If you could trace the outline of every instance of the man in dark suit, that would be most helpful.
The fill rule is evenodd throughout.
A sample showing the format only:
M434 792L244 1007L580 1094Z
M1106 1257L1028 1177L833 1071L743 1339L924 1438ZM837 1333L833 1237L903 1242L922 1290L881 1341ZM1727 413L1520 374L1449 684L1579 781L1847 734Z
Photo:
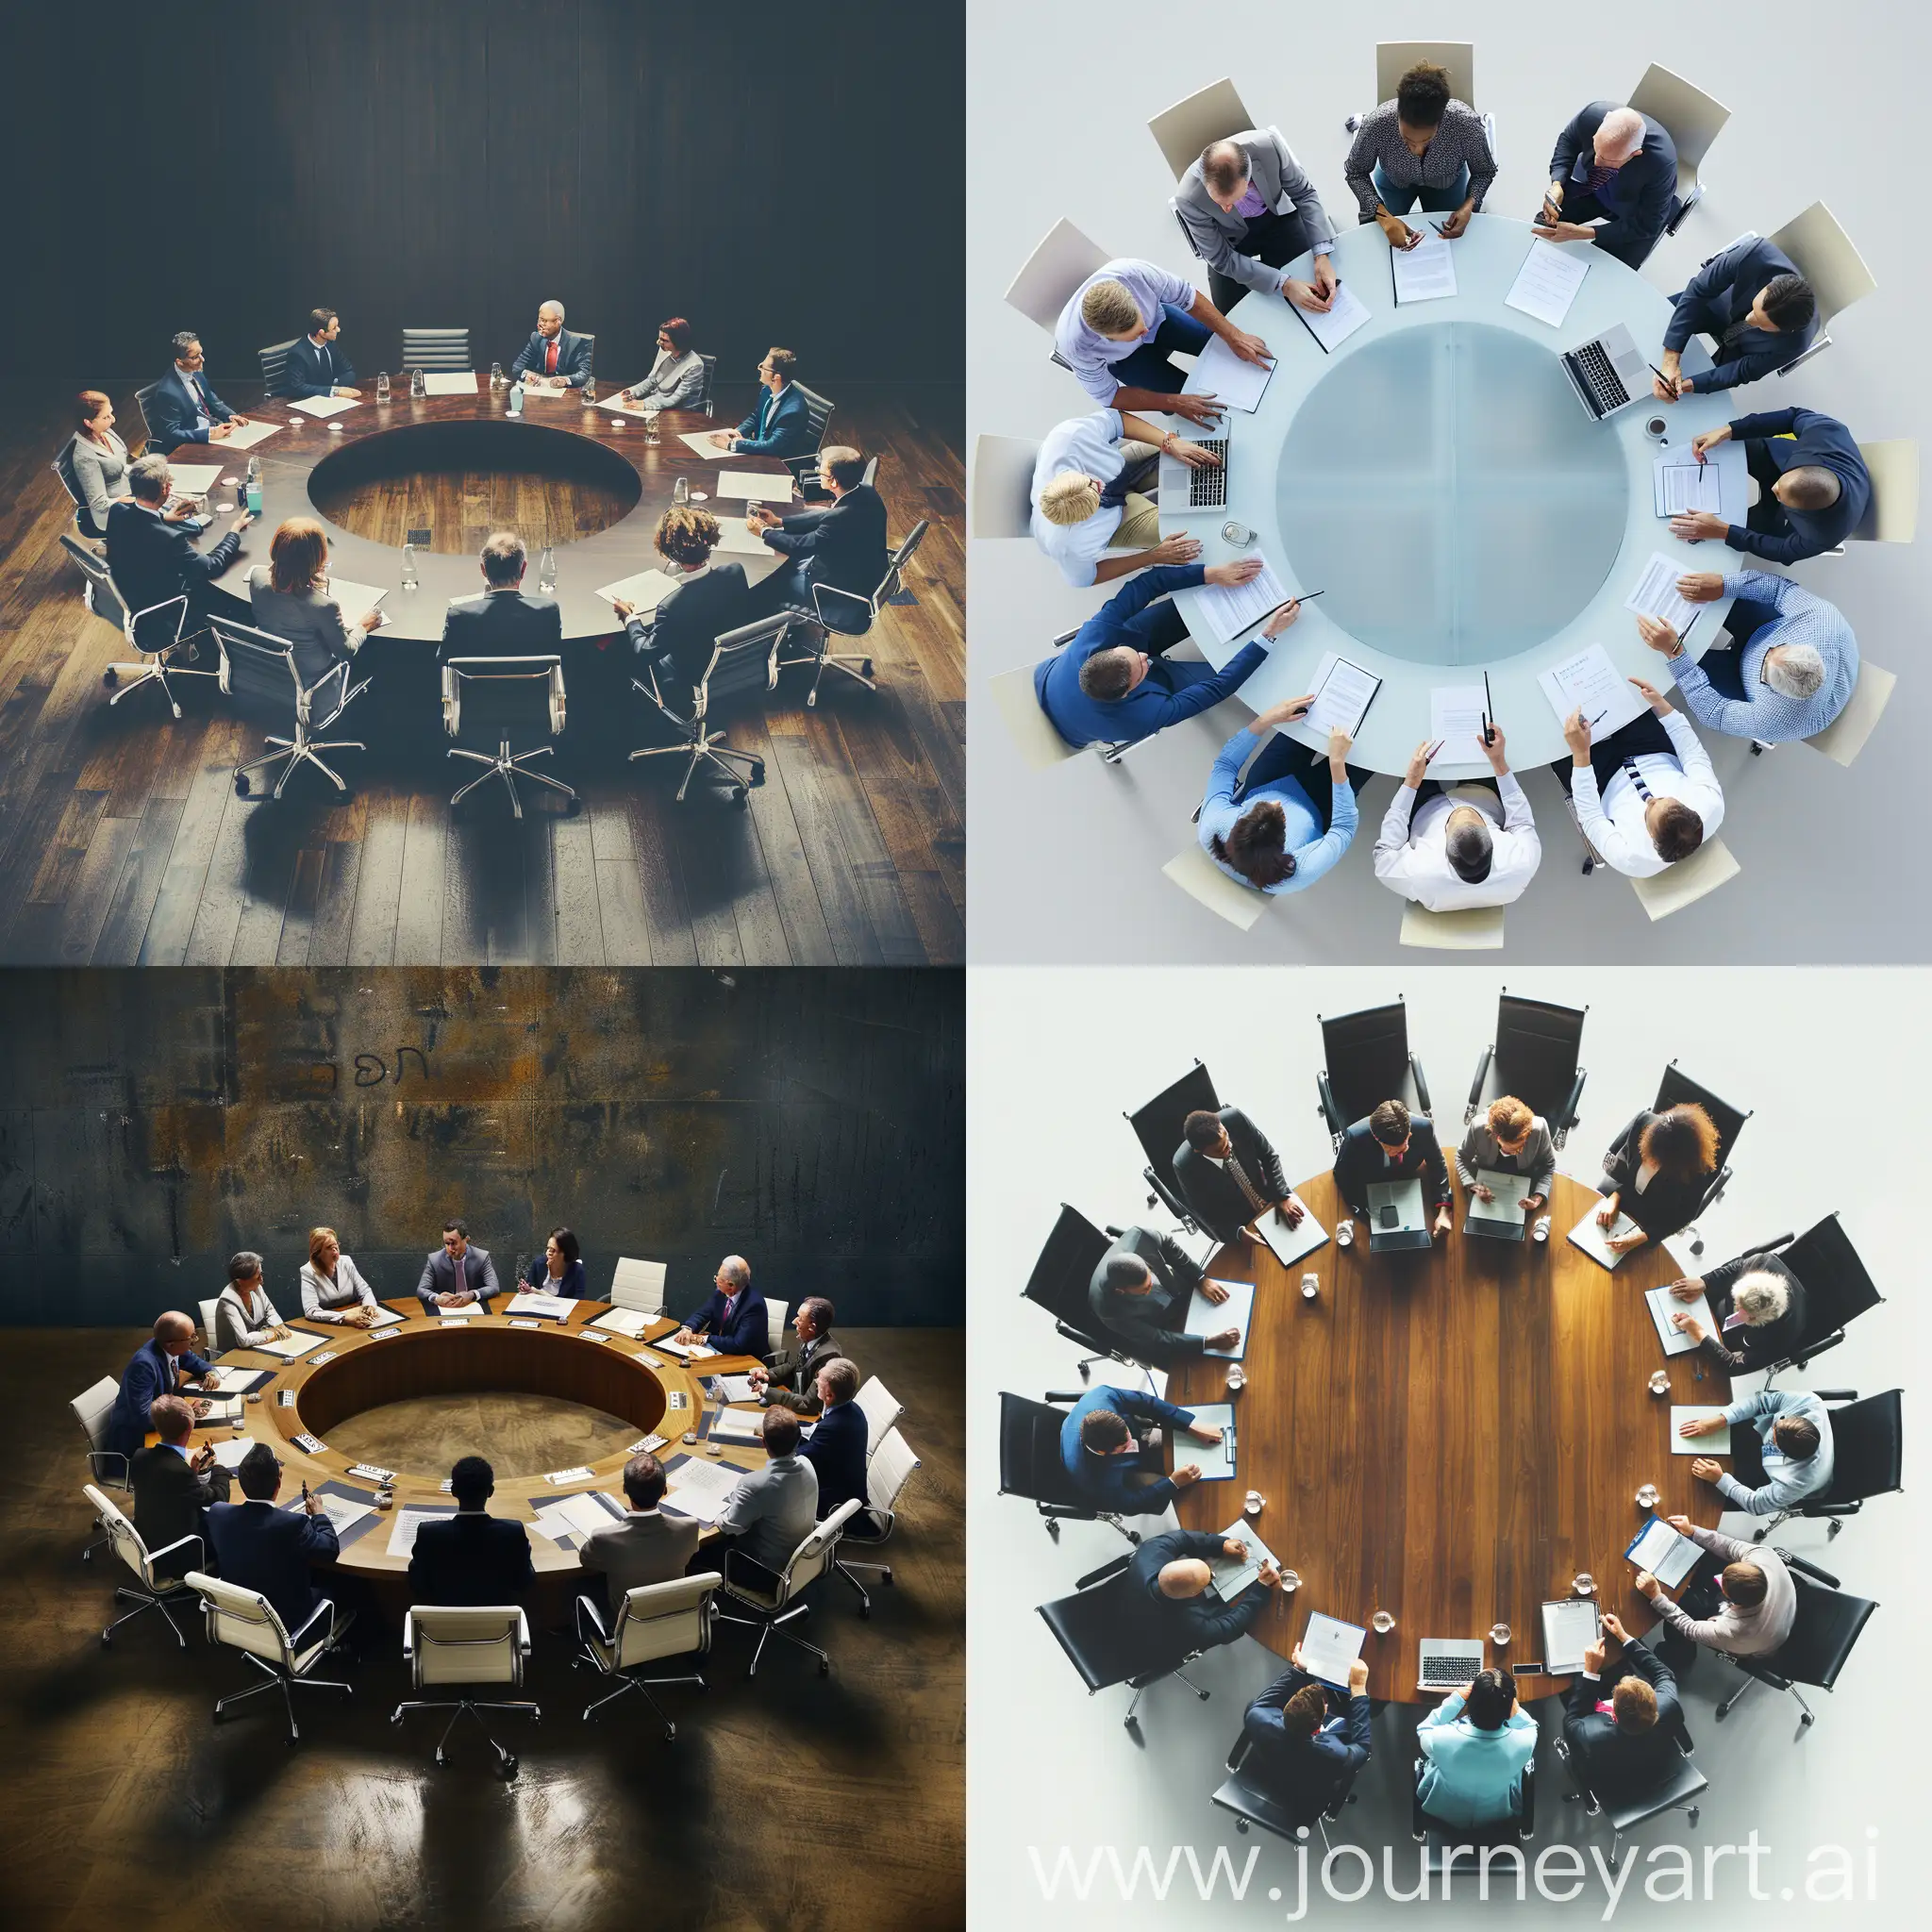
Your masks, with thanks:
M788 458L810 455L813 445L808 408L793 379L797 358L792 351L774 345L758 366L758 376L764 391L755 409L734 429L712 432L710 440L716 446L744 454Z
M1252 1584L1231 1604L1224 1602L1213 1584L1209 1559L1245 1559L1246 1544L1210 1532L1175 1530L1144 1541L1129 1561L1129 1573L1143 1597L1148 1628L1166 1637L1176 1658L1235 1641L1257 1621L1281 1575L1272 1560L1261 1564L1258 1588Z
M340 316L332 308L317 308L310 312L308 332L291 346L285 366L284 388L289 398L340 397L359 399L360 391L353 387L357 375L345 353L337 345L341 331Z
M489 1516L486 1504L493 1491L493 1470L485 1458L467 1455L453 1465L451 1483L458 1512L452 1518L421 1524L408 1574L413 1603L441 1607L507 1606L521 1603L534 1575L528 1535L522 1522Z
M1206 1346L1232 1347L1240 1338L1237 1325L1206 1337L1181 1333L1193 1291L1199 1288L1211 1302L1226 1301L1226 1290L1204 1280L1201 1270L1173 1238L1134 1225L1124 1229L1095 1269L1090 1286L1089 1304L1098 1328L1134 1359L1165 1369L1180 1358L1199 1355Z
M428 1255L416 1291L426 1314L434 1316L443 1309L491 1313L490 1298L500 1291L490 1254L469 1241L465 1222L454 1219L443 1226L442 1248Z
M142 404L151 435L150 447L160 453L186 443L205 443L226 441L234 427L246 425L251 419L231 409L213 391L204 372L205 357L199 338L192 331L181 331L173 338L174 366Z
M1764 239L1752 237L1740 241L1704 265L1682 291L1672 298L1674 305L1653 388L1658 399L1671 402L1693 391L1704 394L1764 378L1800 355L1816 333L1816 297L1787 255ZM1715 367L1692 378L1680 373L1681 353L1693 334L1707 333L1716 341Z
M269 1444L258 1441L242 1458L235 1474L245 1501L218 1503L208 1509L209 1533L223 1580L264 1595L292 1639L308 1624L322 1597L311 1577L310 1565L334 1562L340 1551L336 1529L311 1494L301 1510L275 1507L281 1467ZM348 1620L338 1608L334 1623L339 1633ZM311 1642L321 1626L308 1633Z
M1063 1467L1074 1489L1098 1509L1116 1514L1158 1514L1200 1477L1200 1464L1184 1459L1186 1438L1219 1443L1222 1430L1196 1426L1193 1413L1151 1394L1104 1384L1092 1389L1075 1404L1063 1424L1060 1440ZM1176 1466L1171 1477L1163 1473L1163 1456L1158 1431L1162 1426L1174 1429Z
M170 470L164 457L145 456L130 466L127 479L134 501L111 503L107 523L108 559L116 588L132 613L151 612L136 625L140 647L155 653L165 649L177 631L184 645L207 626L207 586L226 570L240 552L242 534L255 519L246 510L207 553L196 552L185 523L162 513L170 492ZM187 597L186 614L173 608L173 599Z
M690 703L693 690L709 669L716 639L754 621L759 613L741 563L716 561L714 554L722 530L710 511L690 505L674 505L663 514L655 536L655 548L681 573L648 618L625 598L611 600L638 656L647 661L667 702L679 710Z
M833 502L780 515L763 505L752 505L746 522L769 547L791 560L758 586L754 596L760 613L771 613L789 606L814 611L813 584L867 601L883 579L890 563L887 510L876 489L862 480L866 462L858 450L841 444L820 451L820 473ZM856 622L865 614L844 597L826 597L827 615L840 622Z
M449 602L437 659L551 655L560 652L562 638L560 608L554 598L525 596L521 588L527 564L527 553L520 538L508 531L491 534L479 556L486 591Z
M785 1349L771 1357L770 1366L757 1365L748 1374L763 1406L786 1407L808 1418L818 1414L823 1405L817 1391L817 1370L824 1363L845 1354L831 1331L835 1314L833 1304L823 1296L807 1296L796 1307L791 1325L799 1341L796 1349Z
M563 328L564 306L553 299L541 304L535 332L512 363L511 377L523 377L526 383L555 389L582 388L591 374L591 344L588 339Z
M1338 1188L1352 1212L1365 1216L1369 1212L1368 1189L1372 1183L1391 1183L1422 1176L1424 1201L1435 1204L1434 1234L1449 1234L1453 1225L1453 1197L1445 1163L1431 1122L1425 1115L1412 1115L1401 1100L1388 1100L1378 1105L1365 1120L1355 1123L1347 1130L1333 1170Z
M1844 541L1862 522L1871 505L1871 477L1854 437L1845 425L1822 413L1797 407L1744 416L1693 438L1692 451L1701 462L1710 449L1733 438L1745 443L1748 471L1760 486L1760 497L1741 528L1710 512L1684 512L1671 519L1673 534L1690 542L1720 538L1731 548L1785 566L1823 554Z
M1239 1108L1229 1106L1216 1113L1202 1109L1190 1114L1184 1124L1185 1140L1174 1158L1174 1175L1192 1216L1224 1245L1249 1236L1247 1232L1271 1208L1290 1228L1299 1224L1306 1210L1288 1184L1277 1152L1263 1132Z
M107 1429L105 1448L131 1458L141 1449L151 1424L151 1407L157 1396L176 1394L187 1378L199 1378L210 1391L218 1385L219 1376L207 1360L192 1349L195 1324L185 1313L169 1310L157 1319L151 1339L136 1352L124 1372L119 1394ZM195 1413L207 1413L207 1402L195 1405Z
M742 1257L731 1255L720 1261L712 1291L672 1339L687 1347L701 1341L724 1355L753 1356L762 1362L770 1348L768 1307L760 1293L751 1286L749 1263Z
M195 1418L188 1404L176 1395L157 1395L150 1406L150 1420L161 1441L136 1452L130 1469L135 1525L151 1555L191 1536L203 1539L200 1550L186 1548L154 1565L158 1576L178 1577L192 1568L208 1569L213 1560L207 1529L207 1510L229 1498L230 1474L216 1464L212 1448L205 1447L197 1456L189 1449Z
M1594 101L1578 112L1557 136L1542 218L1535 226L1537 236L1550 241L1588 241L1637 270L1657 243L1677 208L1677 154L1668 130L1638 110L1607 101Z
M1675 1742L1683 1722L1674 1671L1654 1649L1632 1641L1618 1617L1606 1611L1601 1620L1604 1634L1584 1651L1584 1670L1568 1690L1563 1733L1580 1777L1606 1807L1613 1807L1659 1783L1679 1759Z
M811 1436L799 1449L800 1457L814 1467L818 1479L817 1516L822 1521L849 1499L859 1501L862 1512L852 1521L861 1524L863 1507L868 1499L867 1476L869 1428L866 1416L855 1401L861 1378L855 1363L837 1357L821 1366L816 1380L822 1409Z
M1291 1667L1257 1695L1247 1707L1242 1730L1251 1746L1245 1771L1296 1815L1325 1810L1344 1795L1371 1757L1371 1706L1366 1690L1368 1665L1358 1657L1350 1667L1346 1698L1302 1669L1301 1651L1296 1645Z

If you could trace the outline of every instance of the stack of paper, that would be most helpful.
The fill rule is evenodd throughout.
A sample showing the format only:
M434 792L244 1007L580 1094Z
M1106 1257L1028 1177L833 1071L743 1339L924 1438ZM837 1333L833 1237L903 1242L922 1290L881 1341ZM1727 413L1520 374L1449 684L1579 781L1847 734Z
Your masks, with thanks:
M1490 1190L1493 1198L1486 1203L1471 1195L1468 1213L1471 1219L1493 1222L1522 1222L1523 1203L1529 1191L1530 1175L1477 1168L1477 1178L1479 1183Z
M626 1512L623 1504L601 1491L590 1491L555 1502L544 1503L534 1510L536 1524L542 1533L556 1541L559 1530L567 1530L585 1537L623 1520Z
M750 502L768 502L790 503L793 492L792 480L789 473L768 474L725 471L716 479L716 492L720 497L741 499Z
M1507 305L1552 326L1561 326L1590 265L1589 253L1570 250L1538 237L1534 242L1505 301Z
M661 570L652 568L600 588L594 594L608 600L622 600L635 607L635 613L648 618L666 595L675 587L675 580Z
M1668 1286L1646 1291L1646 1299L1665 1354L1671 1356L1690 1352L1699 1345L1690 1335L1674 1324L1673 1316L1679 1312L1694 1316L1702 1324L1706 1335L1715 1334L1717 1326L1707 1296L1701 1292L1693 1301L1684 1302L1674 1297Z
M726 1407L717 1410L709 1434L714 1440L750 1443L761 1442L763 1410L755 1408L750 1409Z
M1266 563L1248 583L1232 585L1203 585L1195 593L1195 608L1222 642L1229 644L1288 600L1289 593Z
M1303 1665L1309 1674L1324 1682L1345 1688L1352 1664L1359 1659L1365 1628L1349 1624L1321 1613L1311 1613L1300 1646Z
M718 460L726 458L731 452L726 448L714 443L711 439L714 431L699 432L680 432L679 440L699 456L708 460Z
M671 1471L668 1490L661 1507L708 1524L716 1522L742 1473L720 1462L687 1457Z
M1676 460L1667 455L1657 458L1654 468L1655 508L1659 518L1695 511L1721 514L1721 473L1717 463Z
M1241 358L1223 339L1216 335L1198 357L1188 386L1189 392L1210 394L1225 408L1251 413L1257 408L1273 373L1273 363L1257 364Z
M715 548L719 551L745 555L774 557L777 556L758 534L752 531L743 520L734 516L725 516L720 519L720 537Z
M262 421L258 418L243 425L234 425L228 436L222 440L222 447L230 450L247 450L279 431L283 425L279 423Z
M1208 1297L1202 1287L1194 1290L1184 1325L1185 1334L1204 1337L1218 1334L1234 1325L1241 1332L1233 1348L1205 1348L1203 1355L1228 1359L1240 1359L1244 1356L1255 1291L1254 1284L1238 1281L1217 1281L1212 1284L1226 1291L1226 1299L1218 1303Z
M312 396L290 400L290 406L292 409L318 419L325 419L359 406L360 398L330 396Z
M267 1353L285 1360L292 1360L322 1346L326 1337L291 1330L287 1338L280 1340L269 1340L252 1345L256 1352Z
M397 1509L386 1551L391 1557L406 1558L411 1557L417 1533L424 1523L447 1520L457 1512L452 1508L430 1506L408 1506Z
M723 1400L727 1403L741 1403L757 1401L758 1393L749 1375L724 1375L717 1378L718 1388Z
M1395 298L1399 304L1456 296L1457 289L1452 242L1438 233L1424 229L1422 239L1407 250L1391 249L1391 257L1393 267Z
M720 1352L702 1341L686 1344L667 1337L652 1345L686 1362L696 1362L714 1358Z
M1483 685L1435 688L1431 691L1430 740L1441 745L1432 763L1461 765L1485 762L1488 755L1482 741L1487 701Z
M242 1460L255 1445L253 1439L245 1435L211 1444L216 1463L221 1467L231 1471L238 1468Z
M641 1310L613 1307L586 1326L602 1329L635 1340L641 1336L644 1328L650 1325L657 1317Z
M1295 307L1293 311L1325 353L1331 353L1372 318L1372 312L1349 285L1342 282L1338 284L1330 308L1325 312L1313 312Z
M217 464L171 463L169 467L171 488L175 498L204 496L222 476L222 466Z
M245 1395L270 1379L273 1372L268 1370L248 1370L229 1369L224 1364L219 1371L218 1393L224 1397L231 1395Z
M1698 613L1698 608L1680 595L1676 587L1684 566L1659 553L1653 553L1638 582L1624 603L1624 608L1659 618L1673 628L1680 639L1687 635Z
M372 1504L356 1500L325 1489L314 1492L322 1509L340 1536L344 1531L363 1519L375 1513ZM281 1507L295 1513L305 1509L304 1500L298 1491L295 1496Z
M1539 683L1559 720L1566 720L1572 712L1579 710L1591 730L1592 741L1600 741L1636 718L1647 704L1632 683L1615 669L1601 645L1592 643L1539 675Z

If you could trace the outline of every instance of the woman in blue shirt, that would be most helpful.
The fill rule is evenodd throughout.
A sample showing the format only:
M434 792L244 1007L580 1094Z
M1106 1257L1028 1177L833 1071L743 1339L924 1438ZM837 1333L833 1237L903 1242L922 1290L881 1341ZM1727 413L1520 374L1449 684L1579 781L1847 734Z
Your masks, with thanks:
M551 1230L543 1256L532 1259L525 1270L525 1284L530 1291L570 1299L587 1298L586 1275L577 1237L565 1225Z
M1303 890L1329 871L1350 844L1357 825L1357 801L1344 758L1352 741L1340 730L1331 732L1325 758L1284 735L1276 735L1257 758L1244 779L1241 772L1270 732L1305 716L1313 699L1306 695L1272 706L1226 743L1213 769L1197 824L1201 844L1227 875L1274 896ZM1319 806L1311 792L1323 790L1316 773L1325 761L1329 782L1328 797Z

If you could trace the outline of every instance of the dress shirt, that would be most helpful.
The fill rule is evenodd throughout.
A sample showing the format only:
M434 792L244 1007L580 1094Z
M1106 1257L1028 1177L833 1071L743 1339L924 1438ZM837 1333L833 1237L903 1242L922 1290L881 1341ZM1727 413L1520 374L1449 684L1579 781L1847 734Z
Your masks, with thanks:
M1170 304L1188 310L1198 293L1189 281L1158 265L1136 258L1110 260L1082 284L1064 307L1055 330L1057 348L1083 388L1103 406L1110 405L1120 386L1109 367L1152 341L1164 320L1163 306ZM1100 280L1117 281L1127 289L1147 325L1141 336L1116 341L1091 328L1082 318L1081 305L1088 289Z
M1199 842L1222 871L1242 885L1277 896L1307 889L1330 871L1352 841L1358 817L1355 793L1345 779L1335 783L1331 824L1324 834L1318 814L1299 782L1291 777L1271 781L1236 802L1234 794L1241 770L1264 741L1252 729L1244 729L1230 740L1214 764L1198 824ZM1274 798L1284 809L1286 848L1295 857L1295 871L1287 880L1257 890L1241 874L1213 854L1210 841L1217 834L1224 840L1255 802Z
M1668 869L1658 855L1643 819L1645 804L1627 772L1620 767L1611 776L1600 799L1593 769L1586 764L1572 771L1572 792L1581 831L1595 852L1615 870L1631 877L1654 877ZM1657 753L1638 753L1634 761L1652 795L1676 797L1701 815L1705 841L1713 837L1724 820L1724 798L1711 761L1687 718L1672 709L1660 720L1677 752L1674 758Z
M1727 1424L1750 1423L1760 1438L1765 1484L1755 1490L1748 1489L1727 1471L1720 1476L1716 1488L1734 1508L1757 1517L1790 1510L1796 1504L1829 1488L1835 1466L1830 1413L1817 1395L1808 1391L1787 1391L1766 1389L1733 1403L1723 1411ZM1816 1454L1808 1459L1790 1459L1776 1444L1772 1431L1782 1416L1794 1416L1814 1424L1821 1441Z
M1468 194L1478 211L1498 170L1481 117L1466 104L1452 98L1424 152L1419 157L1410 152L1400 131L1396 101L1383 102L1362 118L1344 164L1345 178L1364 219L1373 219L1379 197L1372 177L1378 167L1392 187L1447 190L1454 186L1465 165L1470 173Z
M1724 1598L1714 1617L1696 1620L1662 1591L1652 1601L1652 1607L1670 1627L1688 1640L1736 1656L1759 1656L1777 1650L1790 1636L1796 1611L1795 1587L1784 1561L1769 1544L1747 1544L1694 1524L1687 1532L1690 1539L1723 1564L1744 1561L1760 1569L1766 1579L1766 1597L1760 1605L1747 1608Z
M1762 625L1739 650L1744 699L1724 697L1712 687L1701 667L1687 656L1670 662L1685 705L1698 722L1721 733L1775 743L1811 737L1828 726L1848 703L1859 673L1856 638L1840 610L1783 575L1745 570L1724 575L1724 594L1774 606L1778 617ZM1809 644L1817 649L1824 664L1824 682L1811 697L1800 699L1779 692L1762 680L1764 658L1771 649L1785 644Z
M1105 505L1078 525L1056 525L1039 508L1041 492L1057 475L1076 471L1107 484L1119 475L1125 465L1121 449L1124 429L1120 412L1109 408L1060 423L1042 439L1030 490L1032 535L1042 551L1056 562L1069 584L1083 588L1095 582L1096 565L1124 519L1123 507Z
M299 1273L303 1318L328 1323L340 1323L358 1306L375 1308L379 1305L370 1286L347 1254L340 1254L332 1281L311 1263L305 1263Z
M192 426L198 430L206 430L212 425L208 395L200 372L190 372L176 363L176 373L196 407L197 414Z
M1374 854L1374 874L1395 891L1433 911L1504 906L1520 897L1538 869L1541 849L1528 803L1514 774L1505 774L1499 780L1500 799L1480 787L1480 796L1452 798L1439 791L1416 809L1417 791L1406 783L1398 787L1384 818ZM1446 823L1453 809L1465 804L1481 812L1491 824L1492 852L1490 874L1480 883L1468 883L1453 871L1446 857Z

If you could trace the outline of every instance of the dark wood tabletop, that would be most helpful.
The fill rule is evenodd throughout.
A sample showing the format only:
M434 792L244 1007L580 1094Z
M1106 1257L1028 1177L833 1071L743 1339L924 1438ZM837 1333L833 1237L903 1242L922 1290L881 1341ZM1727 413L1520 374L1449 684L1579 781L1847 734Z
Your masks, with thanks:
M1680 1273L1661 1244L1646 1244L1610 1273L1564 1239L1597 1198L1587 1185L1557 1176L1547 1244L1462 1235L1466 1201L1457 1186L1456 1231L1425 1251L1371 1256L1362 1223L1350 1248L1331 1242L1287 1270L1265 1249L1243 1244L1214 1256L1208 1274L1257 1284L1241 1393L1235 1397L1239 1459L1235 1479L1194 1484L1178 1497L1183 1526L1219 1532L1239 1518L1250 1488L1265 1498L1254 1530L1302 1582L1295 1592L1274 1591L1253 1635L1286 1658L1315 1610L1366 1626L1378 1608L1394 1614L1393 1631L1363 1640L1373 1698L1416 1703L1421 1638L1483 1638L1499 1620L1511 1627L1512 1642L1487 1654L1499 1666L1542 1658L1541 1603L1568 1594L1579 1571L1596 1578L1598 1602L1639 1636L1656 1624L1624 1553L1646 1516L1633 1499L1646 1482L1662 1492L1657 1510L1712 1525L1722 1504L1667 1441L1672 1404L1727 1404L1730 1381L1694 1353L1665 1357L1642 1294ZM1175 1404L1227 1402L1226 1361L1195 1357L1174 1369L1167 1392ZM1340 1203L1326 1172L1297 1191L1323 1226L1334 1229ZM1563 1680L1524 1675L1522 1696L1554 1695ZM1671 1377L1668 1395L1652 1396L1647 1378L1661 1366ZM1303 1274L1320 1276L1318 1298L1303 1299ZM1724 1436L1705 1452L1727 1462Z

